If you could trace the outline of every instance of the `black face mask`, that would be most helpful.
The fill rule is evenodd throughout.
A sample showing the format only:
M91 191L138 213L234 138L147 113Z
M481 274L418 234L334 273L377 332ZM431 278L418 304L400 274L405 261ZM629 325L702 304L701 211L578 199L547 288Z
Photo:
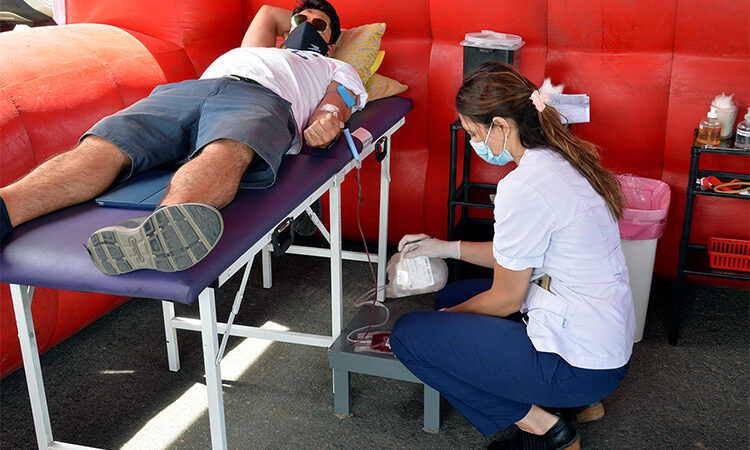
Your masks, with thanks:
M313 51L321 54L325 56L328 54L328 45L317 30L308 22L303 22L292 30L288 35L284 43L286 48L291 49Z

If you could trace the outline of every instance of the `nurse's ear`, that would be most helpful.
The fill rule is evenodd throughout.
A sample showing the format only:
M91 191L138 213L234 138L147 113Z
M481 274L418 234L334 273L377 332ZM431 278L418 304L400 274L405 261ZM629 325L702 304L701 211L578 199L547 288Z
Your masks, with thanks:
M512 128L510 120L499 116L495 116L492 120L494 126L500 128L504 136L509 136Z

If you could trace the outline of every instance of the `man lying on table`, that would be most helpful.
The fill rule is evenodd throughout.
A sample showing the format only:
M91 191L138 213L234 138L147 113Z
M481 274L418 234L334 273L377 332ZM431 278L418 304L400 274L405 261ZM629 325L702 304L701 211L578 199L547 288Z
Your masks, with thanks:
M356 71L346 63L326 57L340 35L340 23L334 7L325 0L304 0L292 11L266 5L257 12L240 46L222 55L198 79L158 86L148 97L115 114L101 120L85 133L74 149L53 157L13 184L0 189L0 243L15 226L48 213L95 198L113 184L158 167L180 163L156 212L99 230L91 235L86 246L97 269L114 276L143 268L169 272L187 269L197 263L216 245L224 229L220 209L230 203L240 188L265 188L273 185L283 154L300 152L302 133L308 146L325 147L335 140L353 111L364 107L368 95ZM275 48L277 37L288 33L284 49Z

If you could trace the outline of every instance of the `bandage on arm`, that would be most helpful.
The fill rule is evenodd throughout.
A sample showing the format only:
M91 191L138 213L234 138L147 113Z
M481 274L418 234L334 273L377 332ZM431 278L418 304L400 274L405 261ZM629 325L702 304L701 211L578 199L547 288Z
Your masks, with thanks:
M333 80L328 86L326 94L318 105L308 121L307 128L328 114L332 114L340 121L339 132L327 142L330 143L336 140L340 134L340 130L344 128L344 124L350 117L352 113L351 107L347 106L338 89L339 83ZM356 95L352 97L356 103ZM351 91L345 89L351 96Z
M346 122L350 117L352 113L351 107L347 105L339 90L339 83L336 81L332 81L327 88L325 95L311 116L309 123L312 123L323 114L335 111L337 116L342 122ZM349 94L354 101L353 105L356 104L356 97L350 90L343 88L345 92Z

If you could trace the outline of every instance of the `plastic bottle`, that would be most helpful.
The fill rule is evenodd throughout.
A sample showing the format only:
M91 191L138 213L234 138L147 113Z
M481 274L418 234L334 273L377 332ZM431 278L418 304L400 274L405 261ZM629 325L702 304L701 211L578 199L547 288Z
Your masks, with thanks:
M748 111L744 117L744 121L741 121L737 126L736 132L735 147L742 149L750 149L750 107L748 107Z
M717 118L717 113L715 108L711 107L706 117L700 121L698 134L696 142L700 144L717 146L720 144L721 124Z

